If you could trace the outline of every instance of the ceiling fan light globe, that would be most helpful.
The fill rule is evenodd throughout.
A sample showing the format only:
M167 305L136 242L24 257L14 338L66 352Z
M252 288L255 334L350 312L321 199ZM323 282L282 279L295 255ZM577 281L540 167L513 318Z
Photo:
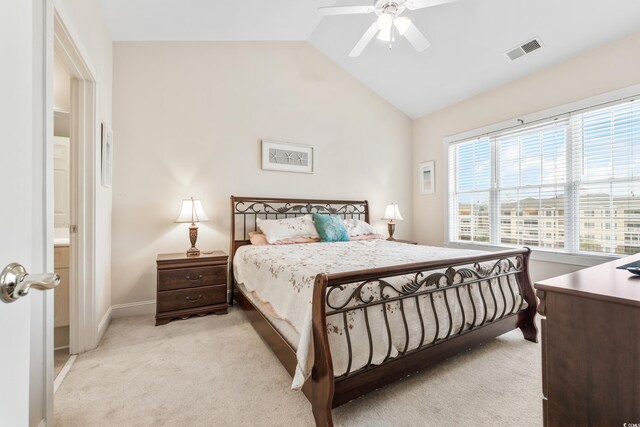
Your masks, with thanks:
M378 28L383 32L388 32L393 24L393 17L387 13L383 13L378 17L377 22Z
M379 32L376 38L381 41L388 42L392 41L391 40L391 34L390 29L388 30Z
M409 28L411 24L411 20L409 18L405 17L398 17L394 22L394 24L400 35L404 35Z

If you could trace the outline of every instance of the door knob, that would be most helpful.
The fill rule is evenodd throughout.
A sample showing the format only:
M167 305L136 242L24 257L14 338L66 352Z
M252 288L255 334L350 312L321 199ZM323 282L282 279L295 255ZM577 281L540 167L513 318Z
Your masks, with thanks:
M60 281L60 277L57 273L51 274L28 274L23 266L18 263L10 263L0 274L0 299L6 303L11 303L22 297L26 296L32 288L39 290L45 290L52 289L59 285Z

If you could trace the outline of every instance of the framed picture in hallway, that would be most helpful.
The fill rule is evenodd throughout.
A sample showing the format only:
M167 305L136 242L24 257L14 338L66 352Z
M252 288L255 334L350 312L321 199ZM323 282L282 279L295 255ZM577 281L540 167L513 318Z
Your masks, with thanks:
M419 164L420 194L431 194L435 193L435 166L434 161L427 161Z
M101 137L102 141L101 148L101 157L102 163L101 167L102 171L102 185L106 187L112 187L112 177L113 145L113 136L112 131L105 123L101 123Z

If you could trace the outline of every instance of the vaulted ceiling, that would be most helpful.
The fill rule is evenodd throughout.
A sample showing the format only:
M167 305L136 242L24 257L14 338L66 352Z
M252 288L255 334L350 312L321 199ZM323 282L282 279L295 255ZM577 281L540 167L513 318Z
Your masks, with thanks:
M640 0L466 0L405 13L432 43L423 53L418 53L403 39L397 40L392 49L384 42L374 39L359 58L349 58L348 53L376 17L369 15L358 15L319 17L316 12L319 6L373 4L372 0L238 0L225 2L217 0L102 0L113 41L152 40L270 41L279 40L306 40L362 82L413 119L567 59L627 35L640 31ZM543 48L514 61L509 60L503 53L537 36L543 43ZM561 81L557 86L548 90L561 90Z

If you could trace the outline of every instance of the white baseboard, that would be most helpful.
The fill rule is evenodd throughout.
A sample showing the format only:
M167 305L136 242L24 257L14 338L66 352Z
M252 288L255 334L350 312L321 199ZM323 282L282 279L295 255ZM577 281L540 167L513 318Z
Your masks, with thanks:
M67 361L62 369L56 377L54 381L54 394L55 394L73 365L78 357L77 355L71 355Z
M156 300L150 300L148 301L143 301L131 303L119 304L112 306L112 317L117 318L130 316L156 314Z
M112 306L110 306L105 314L100 321L98 325L97 338L97 345L99 345L110 323L112 316L112 310L113 312Z

